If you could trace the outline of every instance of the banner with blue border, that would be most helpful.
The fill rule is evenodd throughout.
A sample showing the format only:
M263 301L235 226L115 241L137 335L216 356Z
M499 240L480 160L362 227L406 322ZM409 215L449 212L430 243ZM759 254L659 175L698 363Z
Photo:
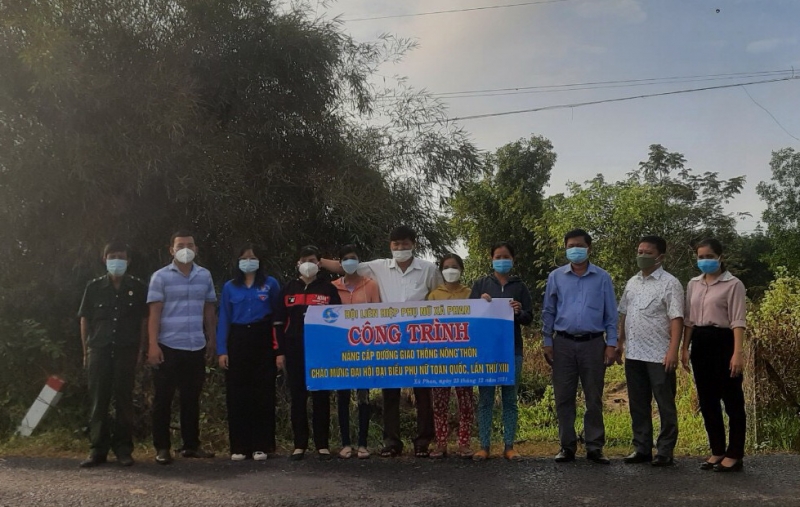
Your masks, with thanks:
M308 307L304 328L305 340L306 382L309 390L318 390L499 385L512 385L515 381L513 312L508 299L494 299L490 302L480 299Z

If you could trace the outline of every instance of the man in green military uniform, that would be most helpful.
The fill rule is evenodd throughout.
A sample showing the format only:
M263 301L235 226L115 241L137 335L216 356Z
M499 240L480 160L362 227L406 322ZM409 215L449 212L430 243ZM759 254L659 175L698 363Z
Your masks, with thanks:
M111 242L104 248L103 257L108 273L87 283L79 312L84 366L87 370L91 403L90 429L91 451L90 456L79 465L84 468L97 466L106 462L108 451L113 450L119 464L127 467L134 463L131 455L133 450L132 431L134 414L133 395L136 368L146 340L147 320L147 285L142 281L125 273L129 263L130 249L125 243ZM115 405L115 418L113 422L109 416L109 409L113 398Z

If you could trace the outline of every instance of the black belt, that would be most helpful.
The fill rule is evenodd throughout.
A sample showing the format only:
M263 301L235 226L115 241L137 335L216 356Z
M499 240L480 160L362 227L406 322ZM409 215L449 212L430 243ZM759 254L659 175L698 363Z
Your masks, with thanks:
M262 320L246 324L231 324L231 328L238 328L247 329L258 328L270 325L272 321L268 320Z
M562 337L574 341L582 342L592 340L601 337L605 334L601 332L581 334L575 335L560 331L556 331L556 336Z

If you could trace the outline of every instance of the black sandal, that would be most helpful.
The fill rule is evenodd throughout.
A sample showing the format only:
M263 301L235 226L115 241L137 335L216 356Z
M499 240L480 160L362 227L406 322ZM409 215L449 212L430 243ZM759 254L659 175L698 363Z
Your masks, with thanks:
M415 457L420 458L429 458L430 454L429 449L420 447L416 449L415 450Z
M397 448L393 446L384 446L380 451L380 456L386 458L393 458L398 456L399 452Z

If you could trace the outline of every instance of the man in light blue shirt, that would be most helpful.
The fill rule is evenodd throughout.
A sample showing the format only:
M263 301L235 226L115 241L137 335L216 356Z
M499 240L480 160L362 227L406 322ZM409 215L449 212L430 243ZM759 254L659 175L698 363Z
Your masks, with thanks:
M548 278L544 299L542 315L545 359L553 367L553 383L561 448L555 460L561 462L574 461L577 448L577 437L575 429L577 384L580 379L583 388L586 407L584 425L587 459L600 464L611 463L603 454L605 435L602 409L605 368L615 363L617 339L617 306L612 280L607 272L588 262L592 239L585 230L576 229L565 234L566 256L570 263L552 271Z
M192 458L206 458L214 455L200 449L199 434L199 400L205 378L205 359L213 357L216 345L216 319L215 310L216 294L210 272L194 263L197 250L192 233L180 230L171 237L170 254L175 258L169 265L155 272L151 278L147 300L149 307L148 331L149 337L148 362L154 366L153 441L157 452L156 461L160 464L168 464L172 461L170 437L170 428L172 399L176 390L180 390L180 424L183 443L182 456Z

